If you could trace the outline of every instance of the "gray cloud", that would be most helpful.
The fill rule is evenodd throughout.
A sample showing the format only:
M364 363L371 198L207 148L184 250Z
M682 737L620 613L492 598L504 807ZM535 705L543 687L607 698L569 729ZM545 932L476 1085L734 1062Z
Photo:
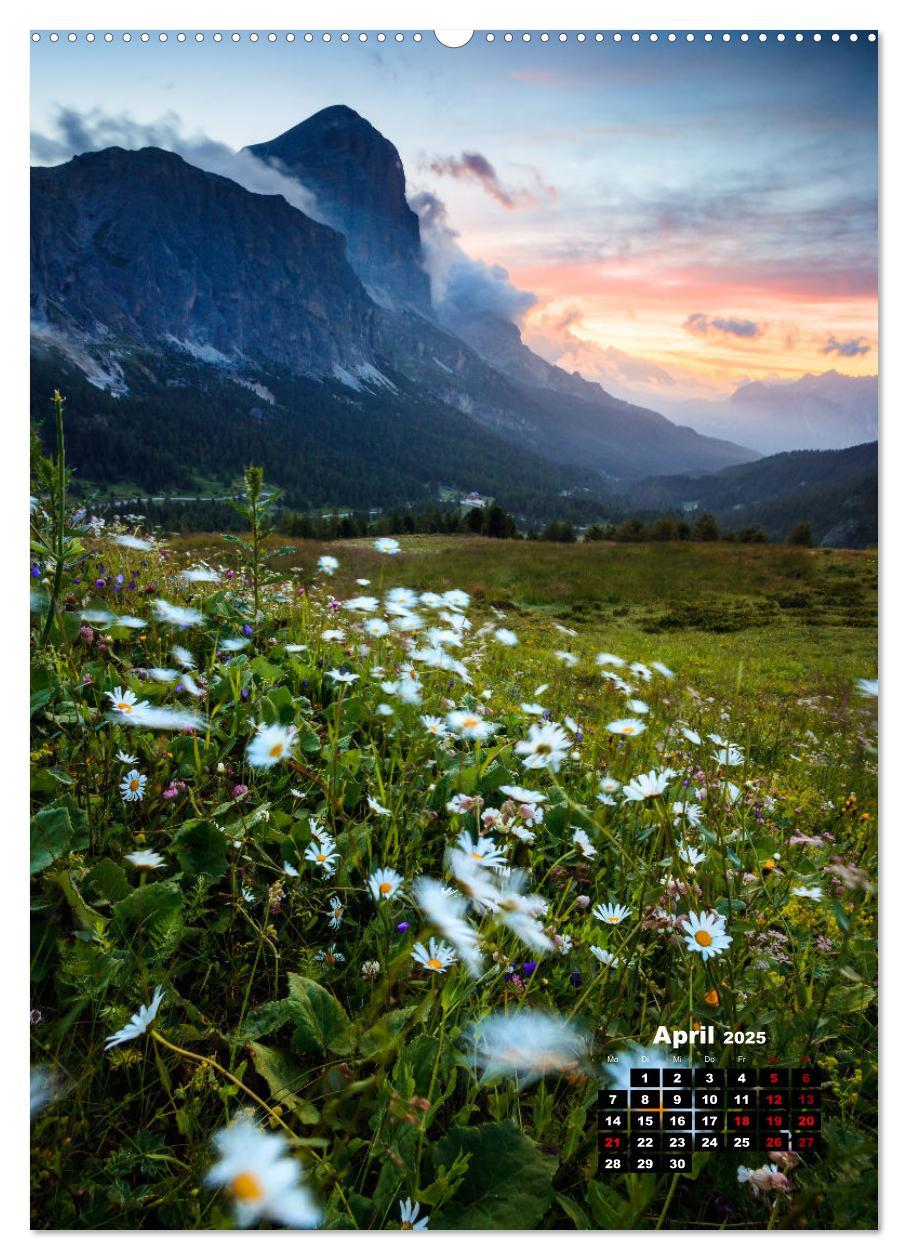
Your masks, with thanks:
M231 179L253 192L284 197L290 204L310 217L325 221L325 216L319 213L315 196L299 182L244 150L236 152L228 146L201 133L183 136L181 118L171 111L152 124L138 123L127 114L110 115L98 109L83 113L73 109L60 108L54 121L54 134L31 133L32 157L38 165L54 165L67 161L76 155L115 146L127 149L155 147L177 153L196 167Z
M688 316L683 325L684 329L696 335L709 336L715 333L720 335L746 339L752 339L761 336L764 330L761 325L751 320L732 317L711 317L701 312L695 312Z
M841 357L849 358L863 356L871 350L871 345L866 337L860 336L843 341L831 335L826 343L819 352L825 355L831 354Z
M557 193L552 186L544 184L538 172L533 170L534 188L509 188L503 183L491 162L483 155L477 152L463 152L459 158L437 156L431 159L422 161L421 166L437 175L470 180L479 184L486 193L505 209L513 210L538 205L543 196L553 200Z
M511 321L519 320L537 301L536 294L520 290L512 284L505 268L469 257L458 244L458 233L449 225L445 204L431 192L421 192L409 198L411 208L419 215L424 265L430 277L433 304L444 322L455 328L458 320L467 319L486 314Z

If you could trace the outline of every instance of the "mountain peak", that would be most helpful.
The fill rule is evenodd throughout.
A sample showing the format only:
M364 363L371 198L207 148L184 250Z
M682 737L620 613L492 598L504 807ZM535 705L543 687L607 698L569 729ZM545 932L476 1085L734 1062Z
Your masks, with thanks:
M349 260L374 298L384 306L411 306L426 312L430 309L429 279L421 265L421 246L418 219L406 201L404 168L397 148L368 121L349 106L339 104L325 108L272 140L249 146L249 151L264 161L273 163L299 180L317 197L320 210L329 223L346 236Z

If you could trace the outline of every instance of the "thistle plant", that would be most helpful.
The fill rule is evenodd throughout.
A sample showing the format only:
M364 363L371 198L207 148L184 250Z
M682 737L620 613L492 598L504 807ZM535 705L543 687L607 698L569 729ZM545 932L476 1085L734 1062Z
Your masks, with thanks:
M236 545L244 558L243 567L250 578L252 587L254 619L259 620L261 604L261 589L266 583L283 579L271 571L270 562L276 558L289 553L294 549L287 547L278 548L263 555L261 546L273 532L273 527L267 521L269 511L280 495L280 491L270 491L264 488L263 467L251 465L244 470L244 482L245 494L242 500L230 499L230 505L243 516L248 525L250 536L249 540L230 534L222 535L224 539Z
M70 475L66 467L65 456L62 395L56 389L54 396L56 435L56 452L52 458L38 451L35 457L33 477L36 491L36 502L31 515L31 548L34 554L43 558L45 570L52 575L48 607L40 638L40 646L45 647L59 614L64 571L85 551L76 531L67 530L67 491Z

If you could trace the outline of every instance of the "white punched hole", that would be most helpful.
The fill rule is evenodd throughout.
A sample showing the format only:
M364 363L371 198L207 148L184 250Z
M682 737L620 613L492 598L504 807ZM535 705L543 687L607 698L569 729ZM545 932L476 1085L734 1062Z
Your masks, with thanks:
M448 48L459 48L464 46L469 42L472 37L474 32L470 30L447 29L434 31L436 39L444 46Z

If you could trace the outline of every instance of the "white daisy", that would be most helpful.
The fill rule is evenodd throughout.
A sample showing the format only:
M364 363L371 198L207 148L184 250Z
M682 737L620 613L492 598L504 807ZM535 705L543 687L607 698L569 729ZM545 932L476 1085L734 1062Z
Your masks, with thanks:
M436 716L428 715L420 715L420 721L428 733L438 737L444 737L449 733L444 718Z
M584 830L578 827L574 829L572 836L572 841L575 846L580 849L581 854L585 857L593 857L597 855L597 850L592 844L588 835Z
M429 1215L419 1219L420 1202L413 1202L409 1198L399 1201L399 1207L401 1219L401 1229L406 1230L419 1230L426 1229L430 1219Z
M703 862L707 858L705 853L692 846L685 846L683 845L678 847L678 854L682 862L688 866L694 868Z
M334 556L328 555L323 555L318 558L317 568L320 572L331 575L339 569L339 562Z
M689 727L683 726L680 729L683 736L690 742L696 745L701 745L702 741L701 737L697 731Z
M306 849L303 856L308 861L316 865L327 875L333 874L340 859L340 855L333 840L326 836L318 840L313 840Z
M502 627L495 630L493 636L497 642L504 646L515 646L518 642L518 637L512 630Z
M711 911L705 911L700 913L691 913L683 927L689 952L698 952L703 960L707 960L726 950L732 942L732 938L727 934L725 918Z
M605 666L609 665L618 668L626 667L627 662L622 658L609 652L602 652L597 655L596 662L599 666Z
M340 685L348 685L358 680L359 675L346 670L331 669L325 672L327 676Z
M631 913L630 908L625 905L617 903L598 903L593 909L592 913L595 918L608 925L617 925L624 921Z
M702 817L702 806L697 803L688 801L675 801L672 805L672 810L677 822L681 823L686 822L695 826L700 824Z
M859 694L871 698L879 698L879 679L866 679L862 678L857 680L855 686Z
M261 1132L248 1117L242 1116L214 1137L219 1158L206 1175L206 1184L225 1188L232 1198L238 1224L243 1228L264 1219L296 1229L318 1227L323 1215L304 1181L301 1168L297 1161L289 1156L287 1144L280 1135Z
M670 769L652 771L638 775L622 788L623 796L629 801L640 801L662 795L673 777L675 772Z
M448 714L446 719L448 727L463 738L480 742L490 737L495 729L495 725L488 722L478 715L469 711L455 710Z
M147 849L133 852L125 855L125 859L138 868L151 870L159 868L165 864L165 858L153 850Z
M453 946L475 979L482 973L483 957L478 947L478 932L466 918L467 901L451 887L424 875L415 881L413 888L413 895L415 903L428 920Z
M127 802L141 801L145 794L145 787L147 780L147 776L136 771L131 771L120 781L119 790L123 800Z
M566 731L557 723L548 722L543 724L532 723L525 740L518 742L515 748L517 755L522 757L524 767L528 769L537 769L546 768L557 773L571 745L571 741Z
M580 660L579 656L567 650L561 649L554 651L553 655L565 665L569 667L574 667L578 665Z
M164 993L162 988L158 985L149 1006L141 1005L138 1011L122 1029L108 1037L105 1042L105 1049L110 1049L117 1045L144 1035L157 1015Z
M457 841L457 848L480 866L486 868L500 868L506 864L506 853L504 849L495 845L488 837L481 837L475 841L468 831L464 830L460 834Z
M367 802L370 810L377 815L382 816L391 816L391 811L385 807L375 798L371 796L367 796Z
M793 896L801 897L810 899L814 901L820 901L822 898L822 889L816 886L799 885L791 890Z
M337 896L333 896L329 902L329 909L325 912L328 918L330 927L334 930L338 930L342 922L345 911L343 904Z
M651 668L669 680L675 676L675 672L663 663L659 661L651 661Z
M613 969L617 969L619 965L619 959L611 952L598 946L591 946L590 951L599 962L604 965Z
M395 539L388 537L381 537L376 539L373 545L375 550L383 555L395 555L399 553L400 549L400 543Z
M116 759L126 766L130 766L134 765L138 762L138 758L136 755L121 751L116 752Z
M547 1075L555 1073L572 1074L581 1069L588 1053L587 1039L578 1028L557 1014L538 1010L523 1009L512 1013L496 1013L479 1020L467 1033L473 1047L476 1066L481 1070L481 1082L486 1083L503 1078L515 1077L517 1088L522 1089Z
M293 755L297 727L275 724L260 729L247 746L246 755L249 764L255 768L269 768Z
M111 699L111 706L114 711L125 716L131 715L138 709L148 708L148 701L138 701L133 690L117 687L112 691L106 691L105 695Z
M507 785L500 788L501 793L522 804L540 804L548 799L544 793L516 785Z
M456 952L442 941L438 941L432 936L427 946L422 943L418 943L411 952L411 957L425 969L442 973L455 961L457 956Z
M161 598L154 600L155 614L159 621L176 625L182 628L186 628L203 624L205 619L202 613L194 608L177 606Z
M607 730L612 733L624 737L635 737L641 734L647 729L646 724L637 718L631 717L627 717L612 721L607 726Z
M368 887L373 897L376 902L391 900L397 896L404 882L402 877L392 868L378 868L370 876L368 880Z

